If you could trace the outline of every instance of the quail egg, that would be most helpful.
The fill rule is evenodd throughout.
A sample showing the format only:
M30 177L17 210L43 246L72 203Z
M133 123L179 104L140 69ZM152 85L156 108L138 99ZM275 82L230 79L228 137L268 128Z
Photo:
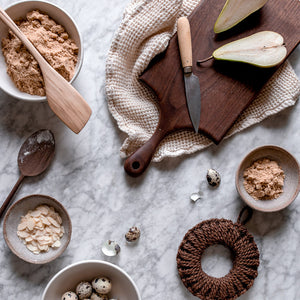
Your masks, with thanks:
M214 187L218 187L221 181L221 177L219 173L214 169L209 169L207 172L207 173L206 177L209 184Z
M134 227L131 227L127 233L125 234L125 238L127 242L134 242L138 240L140 236L140 231L136 226L132 226Z

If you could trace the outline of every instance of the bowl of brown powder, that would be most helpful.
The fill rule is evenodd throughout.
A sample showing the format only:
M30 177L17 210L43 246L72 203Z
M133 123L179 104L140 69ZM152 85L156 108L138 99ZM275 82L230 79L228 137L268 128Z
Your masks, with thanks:
M64 10L53 4L43 1L25 1L13 4L6 9L7 14L14 20L20 29L34 45L53 68L71 83L77 76L81 68L83 59L82 39L77 26L74 21ZM0 21L0 38L1 42L0 65L0 88L8 94L18 99L29 101L46 101L43 77L37 62L13 33Z
M272 212L280 210L286 207L294 201L298 194L300 189L300 169L297 160L288 152L284 149L277 146L269 145L257 148L251 151L242 161L238 168L236 175L236 188L242 199L251 207L257 210L267 212Z

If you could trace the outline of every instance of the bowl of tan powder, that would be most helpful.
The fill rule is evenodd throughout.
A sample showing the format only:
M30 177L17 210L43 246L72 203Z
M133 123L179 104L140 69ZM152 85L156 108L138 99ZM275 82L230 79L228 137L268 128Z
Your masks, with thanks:
M25 261L35 264L44 264L54 260L64 252L70 242L72 229L71 220L66 210L59 201L45 195L30 195L19 200L11 206L5 215L3 225L3 235L8 246L14 254Z
M238 192L247 205L257 210L267 212L272 212L280 210L286 207L294 201L298 194L300 189L300 169L297 160L288 152L284 149L277 146L269 145L257 148L251 151L242 161L238 168L236 175L236 187Z
M53 4L42 1L26 1L13 4L6 9L7 14L13 19L20 29L34 45L53 68L59 73L68 81L72 83L80 71L83 59L82 40L78 29L74 21L65 11ZM1 43L0 64L0 88L8 94L15 98L27 101L46 101L43 77L38 64L26 48L12 32L0 20L0 39Z

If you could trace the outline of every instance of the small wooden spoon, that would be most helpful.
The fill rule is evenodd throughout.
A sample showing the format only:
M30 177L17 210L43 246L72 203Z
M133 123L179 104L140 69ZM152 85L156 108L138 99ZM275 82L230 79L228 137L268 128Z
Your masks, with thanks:
M21 147L19 151L18 158L18 164L21 174L17 182L8 196L2 205L0 209L0 218L8 206L11 200L18 188L21 183L26 176L36 176L44 172L51 162L53 158L55 149L55 142L53 133L49 130L40 130L34 133L29 137L25 141Z
M58 72L53 69L33 45L21 31L13 21L6 13L3 9L0 8L0 18L13 32L21 41L23 43L38 62L44 78L46 94L48 103L53 112L75 133L79 133L89 119L91 114L91 109L87 103L74 87L61 76Z

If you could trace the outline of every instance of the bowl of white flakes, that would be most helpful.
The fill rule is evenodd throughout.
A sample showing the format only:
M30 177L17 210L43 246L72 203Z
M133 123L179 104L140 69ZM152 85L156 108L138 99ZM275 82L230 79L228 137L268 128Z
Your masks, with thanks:
M72 230L72 226L70 218L66 210L60 202L51 197L44 195L30 195L19 200L10 207L5 215L3 225L3 233L6 243L12 252L17 256L27 262L35 264L44 264L54 260L64 252L70 242Z

